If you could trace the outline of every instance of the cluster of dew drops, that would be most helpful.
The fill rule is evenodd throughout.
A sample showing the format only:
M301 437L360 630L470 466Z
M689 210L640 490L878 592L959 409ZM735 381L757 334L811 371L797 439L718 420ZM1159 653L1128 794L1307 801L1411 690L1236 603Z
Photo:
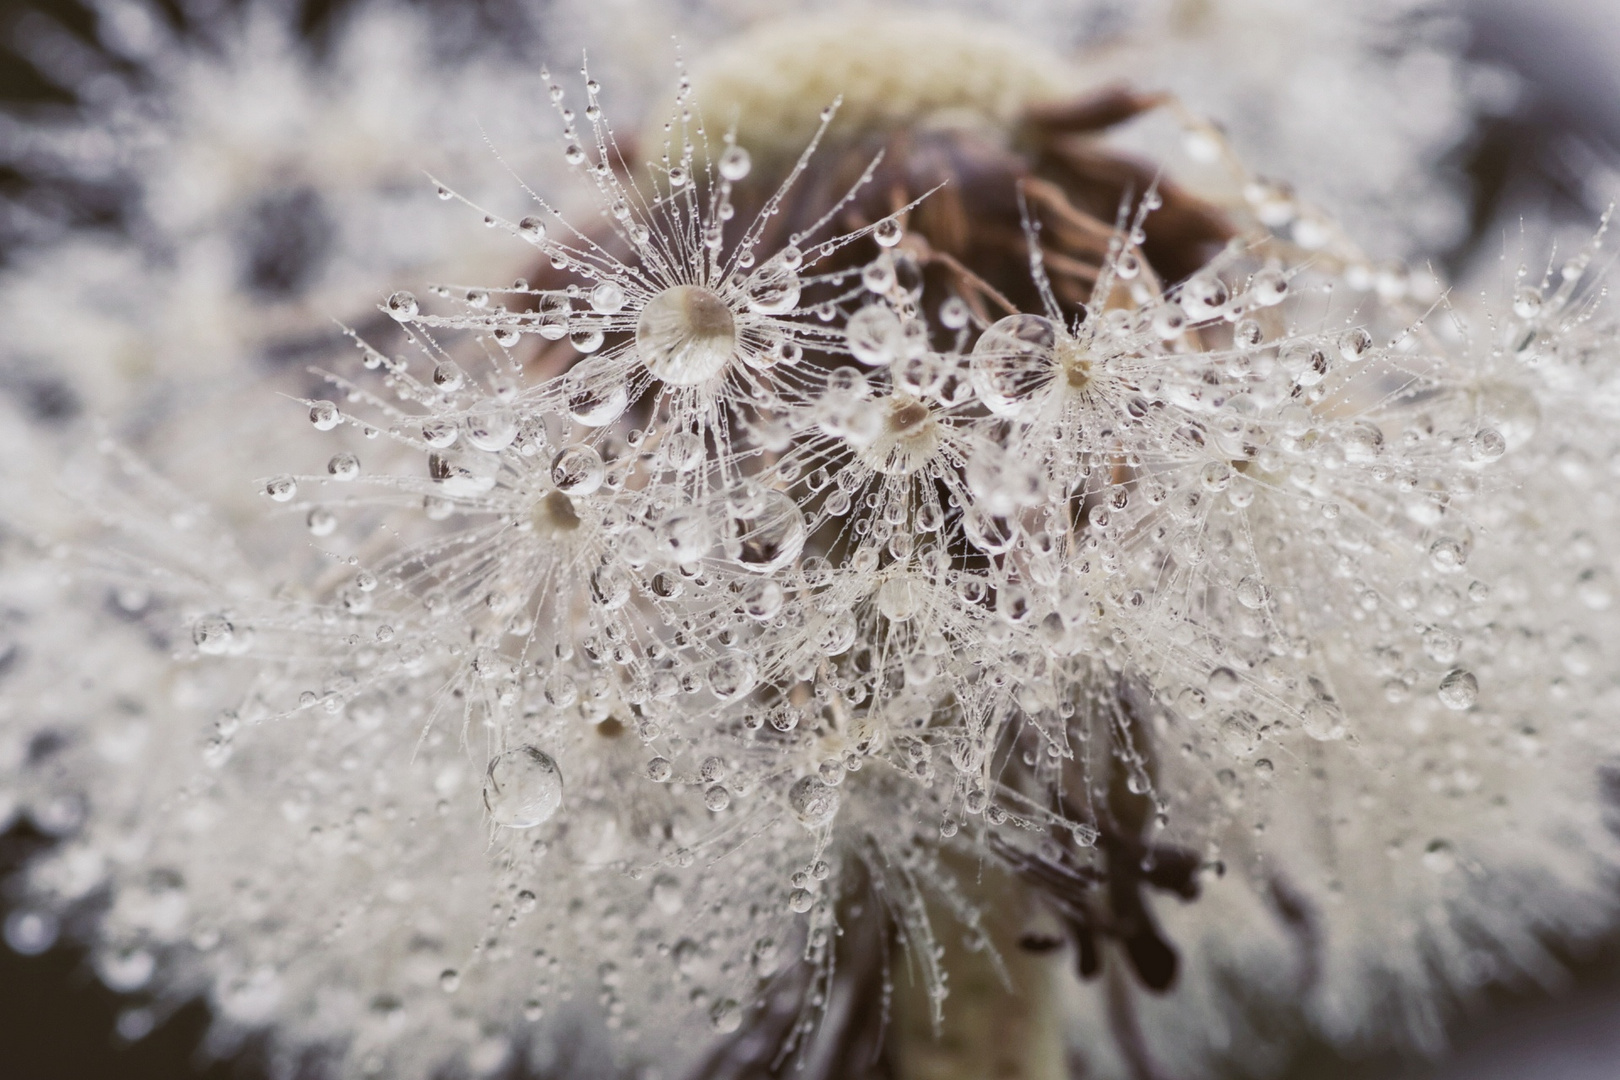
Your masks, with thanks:
M569 286L436 287L434 305L400 292L386 301L415 355L392 357L356 338L367 377L328 376L344 401L307 401L312 425L380 441L375 472L350 450L332 456L325 475L271 477L264 489L324 539L346 518L388 521L394 549L359 564L318 618L327 683L301 692L298 705L340 711L365 695L417 686L489 741L482 802L497 830L529 830L573 813L611 813L644 784L702 805L670 866L729 849L738 816L800 848L785 905L796 914L827 906L828 854L847 827L883 845L930 821L935 844L999 830L1093 846L1110 769L1124 769L1134 791L1155 794L1144 727L1121 715L1117 687L1130 680L1191 739L1211 774L1240 762L1269 771L1272 744L1350 737L1354 657L1376 656L1379 699L1474 708L1479 680L1458 659L1490 587L1469 577L1469 505L1515 433L1465 396L1422 328L1397 326L1387 347L1374 340L1377 318L1322 317L1322 276L1251 237L1175 287L1160 287L1140 252L1154 191L1123 213L1088 309L1059 306L1039 256L1028 267L1044 310L1008 312L969 287L927 306L904 210L848 233L832 229L848 199L771 251L761 241L816 146L812 143L753 223L734 221L733 189L751 175L750 154L727 135L712 148L683 87L661 159L641 174L624 168L589 81L583 128L554 87L568 162L599 197L602 228L575 229L539 197L533 217L484 220L532 247ZM213 614L193 628L202 653L244 651L251 619ZM856 269L832 268L836 252L868 238L877 256ZM643 744L630 771L592 747ZM569 356L543 377L532 357Z

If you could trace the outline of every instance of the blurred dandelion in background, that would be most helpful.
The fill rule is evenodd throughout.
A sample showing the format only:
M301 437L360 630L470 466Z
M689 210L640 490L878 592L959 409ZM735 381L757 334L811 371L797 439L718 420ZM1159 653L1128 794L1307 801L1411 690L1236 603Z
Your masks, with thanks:
M1614 821L1616 326L1605 286L1612 171L1597 122L1553 129L1523 80L1484 52L1512 12L1422 5L1057 4L813 7L790 17L750 5L108 3L16 16L16 71L37 93L5 114L3 420L9 443L0 552L0 818L6 823L7 939L19 981L52 962L100 985L93 1017L66 1003L42 1028L92 1024L118 1057L40 1051L38 1074L246 1067L274 1077L1255 1077L1425 1068L1475 1016L1599 966L1618 921Z

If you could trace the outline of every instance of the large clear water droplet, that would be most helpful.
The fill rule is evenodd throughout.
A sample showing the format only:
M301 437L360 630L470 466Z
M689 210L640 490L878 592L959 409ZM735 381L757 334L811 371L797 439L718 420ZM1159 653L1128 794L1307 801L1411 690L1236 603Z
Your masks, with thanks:
M386 305L387 313L397 321L406 321L418 314L419 310L418 302L415 296L409 292L399 291L389 296Z
M336 428L341 421L341 414L338 408L333 402L323 400L312 403L309 414L310 421L317 430L326 431Z
M502 406L487 406L475 410L467 416L465 423L467 441L476 448L487 451L498 451L511 444L517 435L518 427L517 421L512 411Z
M615 314L624 307L626 300L624 290L614 281L605 281L595 285L590 294L590 302L593 309L601 314Z
M750 276L746 285L749 308L756 313L776 315L792 312L800 299L802 286L798 275L786 267L779 258L764 264Z
M903 349L903 329L898 316L889 308L881 304L873 304L861 309L846 322L845 334L850 352L857 360L872 366L886 365L892 362Z
M727 545L728 554L744 567L757 573L772 573L791 563L802 551L806 537L805 521L797 505L785 493L766 492L758 502L735 513L733 518L734 532Z
M588 427L603 427L613 422L623 413L629 404L628 392L621 378L614 378L610 373L597 370L580 370L569 374L565 387L567 396L566 406L570 416L577 422Z
M490 761L483 788L483 799L490 816L497 824L507 828L524 829L539 825L550 819L561 806L564 780L557 764L548 754L530 745L523 745L498 755Z
M1019 314L1004 318L991 325L975 344L970 361L970 379L982 402L995 414L1012 417L1026 417L1038 410L1050 391L1058 367L1055 355L1057 332L1051 321L1039 316Z
M734 355L737 345L736 323L732 311L719 294L703 286L680 285L663 291L649 301L638 320L636 336L637 352L643 364L665 383L684 386L702 383L721 373Z
M558 490L570 496L582 496L591 494L601 487L605 476L605 465L595 449L585 444L576 444L561 451L552 463L551 476Z

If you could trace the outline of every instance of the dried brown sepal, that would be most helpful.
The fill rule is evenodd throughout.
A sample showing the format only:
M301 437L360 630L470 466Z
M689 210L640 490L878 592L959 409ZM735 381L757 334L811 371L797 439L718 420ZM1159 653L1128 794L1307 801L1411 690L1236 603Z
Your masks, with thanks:
M835 231L857 231L921 199L903 222L908 237L899 250L919 266L926 310L957 294L987 323L1014 310L1041 311L1041 300L1030 274L1026 214L1038 225L1042 253L1057 297L1070 315L1081 305L1111 302L1092 294L1118 232L1114 224L1122 208L1156 186L1163 205L1147 217L1140 251L1147 268L1160 283L1180 281L1207 263L1238 230L1223 210L1160 176L1156 167L1113 150L1098 137L1105 129L1165 103L1165 97L1114 87L1061 104L1031 107L1012 132L972 127L905 128L840 138L835 125L762 234L760 250L768 253L814 225L856 185L876 157L882 159L869 182L861 185L832 225ZM736 187L727 243L733 242L785 179L777 171L762 168ZM537 376L548 377L564 370L578 357L566 341L541 344L528 359ZM881 252L870 238L851 244L814 267L818 273L859 268ZM569 273L542 264L530 276L537 289L558 289L572 282ZM613 231L602 225L588 239L622 260L634 259Z

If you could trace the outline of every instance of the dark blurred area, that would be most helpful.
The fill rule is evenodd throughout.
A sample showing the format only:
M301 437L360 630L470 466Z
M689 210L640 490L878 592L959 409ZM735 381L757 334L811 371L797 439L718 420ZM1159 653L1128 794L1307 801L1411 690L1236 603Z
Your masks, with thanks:
M1620 156L1620 3L1615 0L1476 0L1464 6L1474 57L1515 73L1520 89L1512 104L1485 119L1459 162L1472 183L1472 232L1444 261L1454 272L1494 253L1521 213L1591 228L1613 192L1613 164ZM254 1080L265 1073L252 1061L208 1064L196 1053L207 1021L205 1006L195 1002L167 1016L144 1013L145 1004L112 994L96 979L83 951L63 932L62 942L33 956L0 946L0 1080L182 1080L194 1078ZM1502 992L1459 1024L1456 1054L1444 1063L1428 1064L1385 1058L1347 1060L1320 1047L1303 1051L1288 1075L1303 1080L1612 1080L1620 1076L1620 943L1620 939L1587 955L1570 956L1571 985L1558 995ZM70 106L72 95L40 74L16 47L48 18L88 49L95 48L93 5L72 0L0 0L0 108L33 110ZM0 262L8 247L37 238L40 220L59 228L117 224L125 211L118 188L75 183L33 184L0 165L0 195L27 205L29 226L0 213ZM501 25L502 4L436 0L466 39ZM25 859L52 841L23 824L0 835L0 882L10 879ZM285 0L316 45L341 12L344 0ZM176 28L186 26L186 11L214 8L233 0L158 0ZM0 893L0 919L15 913L15 881Z
M138 1040L118 1036L119 1027L136 1032L151 1022L141 1003L107 990L92 973L84 949L64 942L37 955L22 955L9 945L0 949L0 1076L13 1080L255 1080L261 1074L247 1066L198 1063L195 1052L208 1021L205 1007L196 1001L165 1018ZM18 825L0 836L0 880L9 877L52 840L26 825ZM7 918L24 914L8 901L3 907ZM27 939L14 922L6 936Z

